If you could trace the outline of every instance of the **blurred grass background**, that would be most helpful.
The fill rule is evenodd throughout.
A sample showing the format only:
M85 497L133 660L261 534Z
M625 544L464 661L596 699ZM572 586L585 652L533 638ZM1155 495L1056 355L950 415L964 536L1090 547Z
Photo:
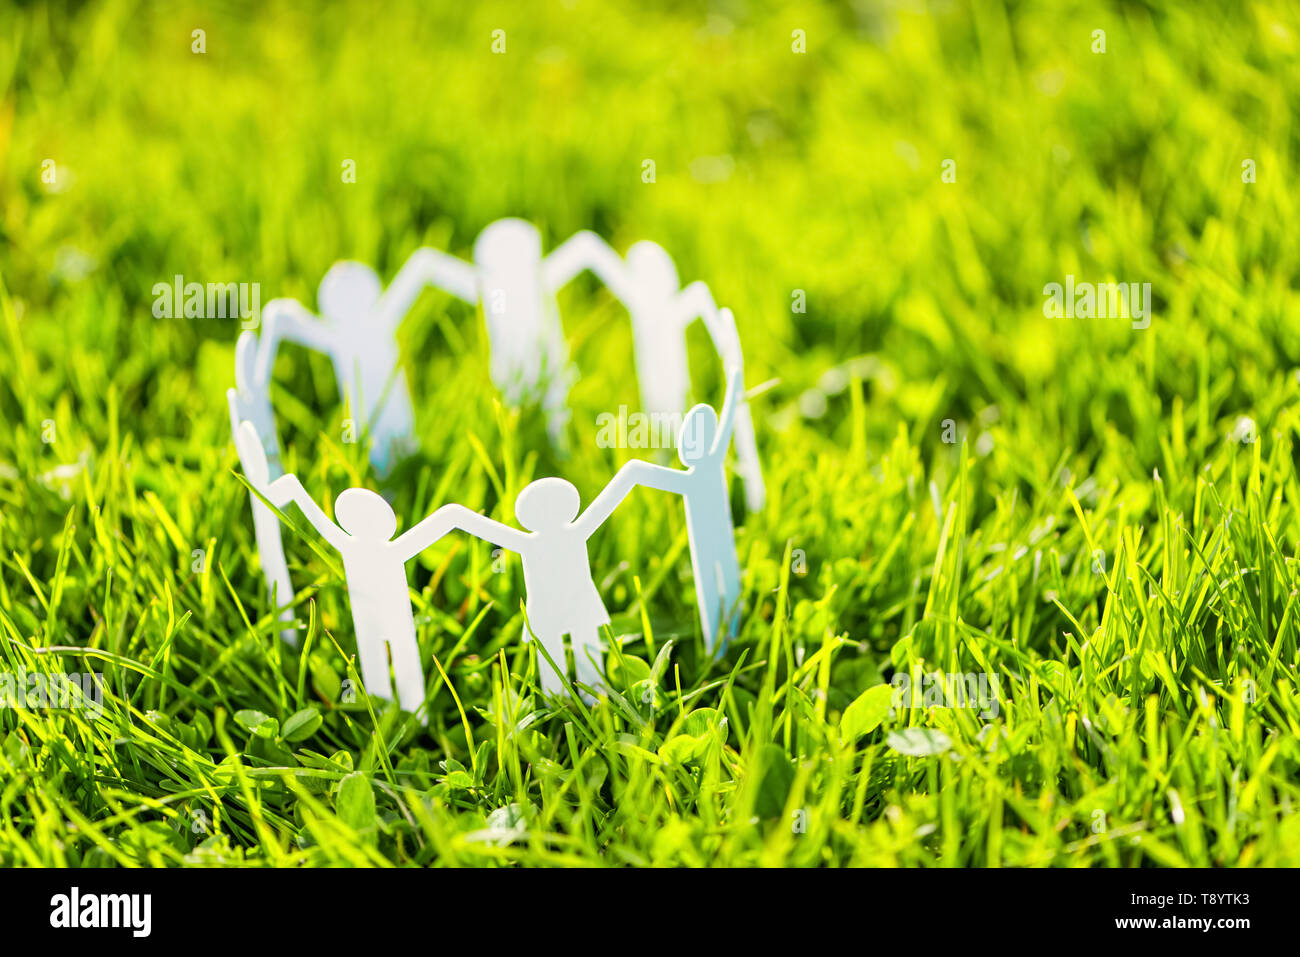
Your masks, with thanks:
M1300 18L1291 4L574 3L520 5L59 3L0 7L0 269L6 298L0 368L0 608L10 666L36 666L38 646L92 646L112 655L114 730L71 729L62 717L0 712L7 776L32 790L4 792L0 861L58 863L263 859L271 862L990 863L1296 863L1297 705L1295 405L1300 395L1294 183ZM707 667L691 636L692 594L679 508L642 492L593 546L593 566L629 652L648 667L665 636L678 636L667 707L644 726L622 713L551 710L507 734L501 690L526 671L518 640L519 574L490 575L487 550L448 539L412 573L435 720L427 736L337 704L352 629L338 570L289 533L295 571L323 626L306 660L274 645L225 412L237 322L152 317L155 282L250 282L313 305L318 278L341 257L371 262L385 279L422 243L467 257L479 229L512 214L539 224L547 248L588 227L620 249L652 238L737 314L750 386L776 381L752 402L770 488L766 512L738 518L750 618L723 664ZM479 316L442 295L425 294L402 331L423 448L393 486L398 515L412 522L448 498L504 516L528 478L561 470L589 500L627 454L593 448L596 415L637 404L627 323L607 293L585 279L560 296L576 365L574 457L558 461L535 420L497 412ZM323 501L368 477L360 449L338 443L340 410L324 360L290 349L278 364L276 398L289 464ZM1010 698L991 738L968 713L913 712L859 737L842 726L845 707L898 668L1005 672ZM1153 323L1043 317L1043 288L1066 278L1152 283ZM221 739L219 714L255 709L281 720L309 705L327 717L308 755ZM530 821L530 837L496 853L462 839L511 806ZM951 747L911 757L888 743L894 724L942 728ZM378 824L338 806L347 772L377 780ZM712 748L686 761L659 752L693 710ZM266 769L290 764L330 785L322 807ZM718 402L718 372L695 334L697 399ZM807 834L781 824L803 807L815 809ZM197 808L219 824L212 835L185 826ZM467 745L458 700L488 754ZM211 556L203 574L190 573L193 548ZM192 742L168 722L208 729ZM451 697L430 656L449 669ZM965 442L944 443L945 419Z

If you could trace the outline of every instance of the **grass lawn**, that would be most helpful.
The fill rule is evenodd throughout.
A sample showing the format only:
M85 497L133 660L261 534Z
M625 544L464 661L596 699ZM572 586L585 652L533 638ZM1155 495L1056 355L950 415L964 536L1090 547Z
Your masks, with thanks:
M1300 411L1300 234L1296 230L1300 15L1295 4L730 3L338 4L316 13L291 3L162 4L109 1L0 8L0 674L103 673L103 711L0 708L0 865L487 865L1300 866L1300 564L1296 440ZM613 617L608 696L594 704L544 697L523 627L519 563L458 532L407 566L427 687L428 724L361 692L342 564L293 510L285 541L299 596L300 648L283 644L262 581L226 408L238 319L154 317L155 283L235 281L316 307L316 283L336 259L368 261L386 281L423 244L469 258L478 231L505 215L536 222L548 248L589 227L619 249L652 238L736 314L769 499L747 515L739 480L730 482L746 605L739 636L716 662L703 652L680 499L637 490L590 542L595 580ZM415 395L419 451L382 482L345 426L329 362L299 347L281 350L273 392L288 466L322 504L357 484L387 492L404 529L450 500L510 522L516 493L534 477L565 475L588 502L634 450L598 446L598 417L639 406L627 314L601 285L584 277L559 295L576 369L567 457L551 449L538 411L503 408L490 379L482 314L430 290L402 325L403 364ZM1151 283L1150 322L1045 315L1044 286L1071 283ZM996 696L977 707L937 707L952 695L894 700L899 674L929 693L933 674L982 677ZM720 404L721 366L700 327L690 330L694 400Z

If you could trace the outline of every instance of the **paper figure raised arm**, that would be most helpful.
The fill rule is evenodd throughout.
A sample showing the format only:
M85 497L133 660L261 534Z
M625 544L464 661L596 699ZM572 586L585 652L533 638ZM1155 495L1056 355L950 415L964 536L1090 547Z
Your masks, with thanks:
M542 266L544 287L553 294L584 271L591 271L619 301L627 303L634 294L624 261L600 236L590 230L583 230L571 237L546 256Z
M242 333L236 345L236 387L227 391L228 404L232 433L243 469L247 475L265 475L262 485L280 472L279 449L273 412L265 386L255 379L258 343L256 334L250 330ZM250 496L250 507L260 565L273 606L280 608L279 618L286 626L280 632L281 638L295 645L297 640L292 607L295 596L284 553L281 526L273 512L255 496ZM247 421L252 434L245 433L240 426Z
M679 437L678 454L685 471L644 462L629 463L636 482L683 496L701 628L706 646L711 652L720 647L719 636L734 637L738 627L741 584L725 471L725 453L743 388L741 373L735 371L730 378L721 423L713 409L704 403L693 407L687 415Z
M453 529L454 508L447 505L394 541L396 517L388 503L377 493L363 488L349 488L340 494L335 504L337 524L314 501L296 476L289 473L267 484L264 471L255 461L249 479L277 508L296 503L315 530L341 554L344 567L362 676L369 692L383 698L391 697L388 666L391 657L399 704L406 710L417 714L424 700L424 683L405 568L405 561ZM250 423L240 427L250 452L261 445Z

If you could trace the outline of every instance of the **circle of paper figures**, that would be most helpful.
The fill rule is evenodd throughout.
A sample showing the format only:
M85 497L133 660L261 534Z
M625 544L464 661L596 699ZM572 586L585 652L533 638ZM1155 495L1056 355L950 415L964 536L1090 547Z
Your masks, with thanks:
M319 319L294 299L274 299L264 308L261 335L245 330L235 346L235 388L227 390L232 430L245 476L258 494L251 497L255 538L266 584L283 625L281 638L295 644L294 598L276 510L294 503L343 560L363 682L371 694L390 699L389 656L401 708L417 713L426 694L405 570L406 562L455 528L520 554L526 583L525 629L563 669L563 638L569 635L579 684L599 689L600 631L611 621L591 575L586 542L636 484L679 494L684 501L699 617L706 646L712 651L737 631L741 586L723 462L734 435L748 509L761 510L765 496L753 426L743 390L743 356L732 312L717 307L705 282L680 287L674 262L658 244L640 241L622 258L593 232L581 231L543 258L540 232L526 220L504 219L486 226L475 242L473 264L429 247L416 250L385 290L373 269L359 262L338 262L327 273L318 287ZM561 443L567 421L567 393L572 374L556 301L556 290L588 269L624 304L631 318L637 377L643 405L648 413L682 415L690 386L685 331L701 318L723 363L728 386L720 415L704 403L687 411L676 439L682 470L635 459L624 465L584 511L576 487L561 478L539 478L521 491L514 506L522 531L455 504L445 505L395 539L396 515L383 497L364 488L347 489L338 496L332 521L293 474L283 474L269 381L280 341L288 340L327 355L334 367L340 393L369 436L371 465L383 476L412 447L415 417L397 346L396 328L428 284L483 309L491 354L491 378L508 403L540 402L552 442ZM556 694L565 687L558 672L538 655L543 690Z

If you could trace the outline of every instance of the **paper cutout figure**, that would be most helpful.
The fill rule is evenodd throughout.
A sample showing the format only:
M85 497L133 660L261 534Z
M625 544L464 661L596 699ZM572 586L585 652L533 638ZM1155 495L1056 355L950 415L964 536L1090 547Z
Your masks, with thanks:
M724 374L730 379L732 373L743 370L743 355L732 311L718 308L707 285L699 280L680 290L677 272L670 256L656 243L645 241L634 244L627 253L628 282L622 298L632 319L638 382L646 412L676 415L685 409L690 383L686 339L687 327L698 318L702 320L723 364ZM736 431L738 469L744 481L747 506L751 512L763 509L765 490L749 406L742 396Z
M251 422L242 422L238 433L242 456L253 462L253 472L246 471L250 481L276 507L282 509L290 502L297 504L314 529L342 555L363 680L369 693L390 699L388 646L400 707L413 713L418 713L426 696L405 569L406 562L453 529L451 506L444 506L393 540L397 517L382 496L365 488L349 488L339 495L335 504L338 525L329 518L291 472L267 483L264 461L258 462L262 444Z
M678 452L685 471L638 460L626 464L619 475L628 474L639 484L681 495L684 501L699 617L706 646L711 652L719 647L718 635L725 634L722 644L734 636L738 628L741 582L725 472L725 457L742 399L743 379L740 371L732 373L720 417L708 404L695 405L687 415L679 439Z
M380 476L388 473L397 459L410 451L414 443L414 416L405 375L401 368L396 332L400 323L426 285L434 284L472 303L476 301L474 268L456 258L428 248L416 251L384 290L377 274L366 264L348 261L334 264L319 284L318 299L323 319L318 320L295 299L275 299L263 309L264 335L257 375L268 382L280 340L287 339L330 356L342 396L371 439L369 459Z
M598 665L603 660L601 630L611 620L592 578L586 541L599 528L634 486L628 466L623 467L581 515L579 491L568 481L553 477L536 480L520 491L515 504L516 519L527 531L520 531L460 505L444 506L457 528L520 555L525 579L527 627L561 669L565 666L563 636L570 636L578 682L593 688L603 687ZM560 674L539 653L538 662L543 691L554 694L563 690Z
M556 301L557 291L584 271L590 271L624 304L635 292L621 257L593 231L580 231L543 258L540 232L532 224L520 219L502 219L487 226L475 242L474 255L491 348L493 380L511 405L539 395L552 442L562 446L568 417L567 393L574 374L568 366L568 349Z
M267 464L268 478L281 475L278 436L267 381L257 378L258 340L256 333L246 329L235 344L236 387L227 391L232 432L245 474L251 476L261 463ZM295 596L284 553L280 522L271 510L255 496L249 496L259 559L269 594L276 606L282 608L280 619L291 626L280 631L281 637L292 645L297 643L292 606ZM259 438L260 460L251 460L245 457L240 437L240 422L250 421Z
M663 415L677 415L683 411L689 392L689 371L685 335L676 335L678 323L670 321L680 289L678 274L673 260L663 248L651 241L640 241L629 247L626 258L630 288L625 303L631 319L637 376L644 412Z
M474 245L474 264L489 339L491 377L508 404L516 406L538 397L547 419L548 432L553 443L562 447L567 419L567 393L569 384L568 351L553 290L547 285L544 275L540 232L532 224L520 219L501 219L489 225L479 234Z

